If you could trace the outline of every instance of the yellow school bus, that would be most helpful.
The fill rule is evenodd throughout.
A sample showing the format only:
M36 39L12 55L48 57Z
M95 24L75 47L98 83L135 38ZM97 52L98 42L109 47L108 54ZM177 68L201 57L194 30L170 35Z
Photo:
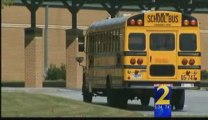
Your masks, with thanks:
M86 30L86 42L85 46L86 58L86 68L84 72L82 91L83 93L83 100L86 102L92 102L93 96L107 96L107 103L111 106L126 108L129 99L139 99L142 105L148 105L151 97L154 97L154 93L153 89L155 84L167 84L172 86L172 90L171 105L177 110L182 110L184 106L185 96L185 89L198 89L200 81L201 58L201 54L199 22L195 17L178 12L168 11L148 11L146 12L130 16L108 19L94 23Z

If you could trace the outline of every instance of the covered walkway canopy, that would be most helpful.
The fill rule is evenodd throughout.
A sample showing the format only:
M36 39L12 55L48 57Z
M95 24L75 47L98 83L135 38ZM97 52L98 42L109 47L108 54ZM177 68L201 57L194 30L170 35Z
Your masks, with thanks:
M105 10L110 14L112 18L115 17L118 12L123 10L128 11L138 11L154 9L157 10L164 10L177 11L188 14L195 13L208 13L208 0L14 0L14 4L17 5L24 5L28 8L31 13L31 27L36 27L36 16L35 14L37 10L40 6L44 6L48 5L51 7L62 7L66 8L71 12L72 16L72 29L77 29L77 14L80 9L90 9L101 10Z

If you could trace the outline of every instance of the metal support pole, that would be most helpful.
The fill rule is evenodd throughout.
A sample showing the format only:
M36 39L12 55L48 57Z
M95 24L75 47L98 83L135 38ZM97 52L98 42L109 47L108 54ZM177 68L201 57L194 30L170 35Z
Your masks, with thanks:
M72 13L72 29L77 29L77 11L72 10L71 15Z
M44 38L44 58L45 72L45 77L47 77L48 65L48 5L46 5L45 10L45 23Z
M33 7L30 8L31 16L31 26L32 28L36 28L36 15L35 4L35 0L31 0L31 6Z

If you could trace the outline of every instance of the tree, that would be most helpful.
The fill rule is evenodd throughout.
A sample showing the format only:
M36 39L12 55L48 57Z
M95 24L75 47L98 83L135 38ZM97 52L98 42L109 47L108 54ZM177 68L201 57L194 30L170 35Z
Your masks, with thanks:
M5 6L9 6L13 4L14 0L2 0L1 5L1 9L5 8L3 7Z

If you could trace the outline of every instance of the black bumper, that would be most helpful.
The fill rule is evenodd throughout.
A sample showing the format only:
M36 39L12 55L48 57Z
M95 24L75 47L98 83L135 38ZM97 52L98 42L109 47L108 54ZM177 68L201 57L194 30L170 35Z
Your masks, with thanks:
M126 89L154 89L154 86L160 84L167 84L172 86L172 89L199 89L200 87L200 82L152 82L146 81L148 82L136 81L126 81L124 82L123 83L123 87Z

